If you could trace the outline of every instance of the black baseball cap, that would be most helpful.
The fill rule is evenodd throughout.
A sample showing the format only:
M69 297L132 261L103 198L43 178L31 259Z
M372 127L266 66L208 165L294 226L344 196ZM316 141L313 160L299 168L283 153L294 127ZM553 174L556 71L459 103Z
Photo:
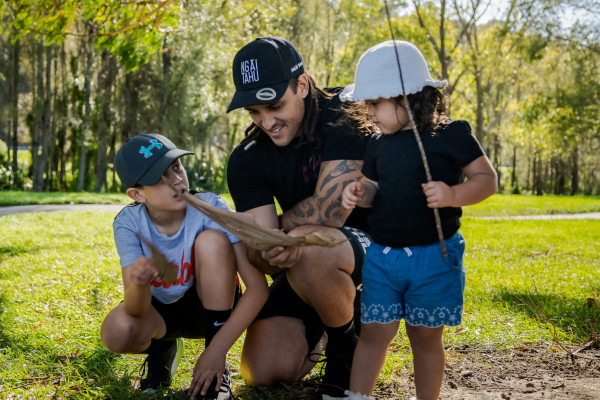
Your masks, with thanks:
M234 58L232 68L234 82L236 91L226 112L246 106L273 103L279 100L284 94L291 79L304 73L304 64L301 56L290 42L278 37L266 37L256 39L240 49Z
M179 149L168 139L162 135L153 133L147 133L131 137L126 140L117 153L114 160L116 171L125 189L132 187L138 184L149 186L157 184L161 179L168 167L176 160L183 155L194 154L193 152Z

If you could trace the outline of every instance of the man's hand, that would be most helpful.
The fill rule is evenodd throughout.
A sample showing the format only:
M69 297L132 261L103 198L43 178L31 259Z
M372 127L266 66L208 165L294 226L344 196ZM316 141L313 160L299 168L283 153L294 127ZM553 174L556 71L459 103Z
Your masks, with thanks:
M301 256L301 247L289 246L285 247L281 246L277 246L269 250L261 252L261 257L271 265L280 269L288 269L294 266L299 260Z

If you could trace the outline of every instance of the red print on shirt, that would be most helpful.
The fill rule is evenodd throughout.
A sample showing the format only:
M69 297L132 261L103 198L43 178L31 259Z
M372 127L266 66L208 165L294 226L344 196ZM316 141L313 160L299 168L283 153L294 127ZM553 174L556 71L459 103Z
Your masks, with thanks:
M306 165L302 166L303 178L306 183L310 182L317 178L322 160L321 155L316 156L311 156L308 161Z
M194 246L192 246L191 253L191 264L187 262L184 262L185 254L185 250L182 254L177 280L173 283L161 281L156 279L150 283L155 287L162 287L166 289L170 287L184 284L190 281L195 274L195 270L194 265L195 255Z

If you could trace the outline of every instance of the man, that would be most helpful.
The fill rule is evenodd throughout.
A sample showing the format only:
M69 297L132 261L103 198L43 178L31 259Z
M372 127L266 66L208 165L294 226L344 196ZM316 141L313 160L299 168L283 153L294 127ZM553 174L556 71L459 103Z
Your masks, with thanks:
M339 396L349 387L350 369L357 338L353 317L356 287L360 282L360 269L363 257L371 239L364 232L366 225L365 209L358 209L350 213L341 206L341 194L345 185L359 177L367 136L345 120L337 92L319 89L305 71L302 58L288 40L275 37L264 37L251 42L238 51L233 62L233 77L236 90L227 112L243 107L254 121L246 131L246 137L231 154L228 165L228 183L237 211L252 214L259 225L275 229L282 229L290 235L303 235L316 230L325 232L337 240L349 239L336 247L275 247L267 251L248 250L251 263L274 277L267 303L247 332L241 363L242 375L250 385L271 385L278 381L295 382L308 373L319 359L311 354L320 352L327 336L326 358L327 362L320 392ZM274 199L278 201L284 213L278 217Z

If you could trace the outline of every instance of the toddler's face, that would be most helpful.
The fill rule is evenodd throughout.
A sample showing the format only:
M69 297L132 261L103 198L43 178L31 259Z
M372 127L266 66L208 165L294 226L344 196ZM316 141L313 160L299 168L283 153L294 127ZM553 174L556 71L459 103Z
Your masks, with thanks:
M406 110L392 99L379 98L375 100L369 100L365 101L368 108L368 114L373 122L383 134L392 134L400 130L406 129L410 123Z

